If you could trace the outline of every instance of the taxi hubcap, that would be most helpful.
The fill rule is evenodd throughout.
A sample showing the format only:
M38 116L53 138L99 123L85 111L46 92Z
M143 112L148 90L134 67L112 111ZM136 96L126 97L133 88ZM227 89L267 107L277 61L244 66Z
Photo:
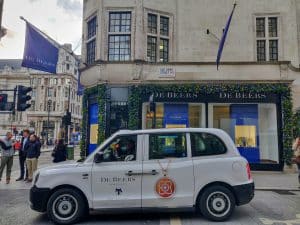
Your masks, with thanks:
M230 210L231 203L229 198L225 193L221 192L214 192L210 194L207 199L207 208L210 214L217 217L221 217L227 214Z
M68 220L72 218L77 212L78 208L78 203L76 199L71 195L67 194L63 194L63 195L58 196L53 203L53 205L52 210L55 216L61 220Z

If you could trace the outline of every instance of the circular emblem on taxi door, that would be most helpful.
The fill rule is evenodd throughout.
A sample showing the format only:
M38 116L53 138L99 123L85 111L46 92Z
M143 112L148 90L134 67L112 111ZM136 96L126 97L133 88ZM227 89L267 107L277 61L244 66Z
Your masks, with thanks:
M176 186L175 182L171 179L167 177L164 177L160 179L156 182L156 185L155 189L158 195L163 198L168 198L172 197L175 192L176 188Z

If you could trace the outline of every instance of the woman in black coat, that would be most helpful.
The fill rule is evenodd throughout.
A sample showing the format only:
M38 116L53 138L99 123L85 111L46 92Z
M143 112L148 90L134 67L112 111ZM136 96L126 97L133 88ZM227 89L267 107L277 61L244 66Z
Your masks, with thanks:
M54 163L63 162L61 161L66 161L67 155L66 147L64 143L63 139L59 139L59 140L52 153L52 157L54 158L53 161Z

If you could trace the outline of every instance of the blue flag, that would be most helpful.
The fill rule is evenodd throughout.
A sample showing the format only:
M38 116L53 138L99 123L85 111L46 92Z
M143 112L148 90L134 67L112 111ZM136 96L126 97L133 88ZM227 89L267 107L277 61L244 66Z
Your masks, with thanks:
M26 35L24 51L22 63L22 66L25 67L43 71L51 73L56 74L56 70L58 59L58 55L59 49L55 46L39 32L33 26L33 25L26 21Z
M232 10L232 11L229 18L228 19L226 26L221 39L220 42L218 52L216 63L217 65L217 69L218 69L222 54L224 46L228 32L231 22L232 18L236 5L235 3Z

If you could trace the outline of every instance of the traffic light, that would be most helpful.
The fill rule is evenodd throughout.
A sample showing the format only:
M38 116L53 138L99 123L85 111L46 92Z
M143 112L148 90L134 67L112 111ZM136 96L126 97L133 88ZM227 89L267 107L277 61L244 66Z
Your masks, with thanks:
M31 87L27 87L20 85L18 85L18 89L17 104L17 111L24 111L32 105L30 104L28 104L27 101L31 100L31 96L27 94L32 91L32 89Z
M6 110L7 98L8 95L6 94L0 94L0 110L5 111Z

